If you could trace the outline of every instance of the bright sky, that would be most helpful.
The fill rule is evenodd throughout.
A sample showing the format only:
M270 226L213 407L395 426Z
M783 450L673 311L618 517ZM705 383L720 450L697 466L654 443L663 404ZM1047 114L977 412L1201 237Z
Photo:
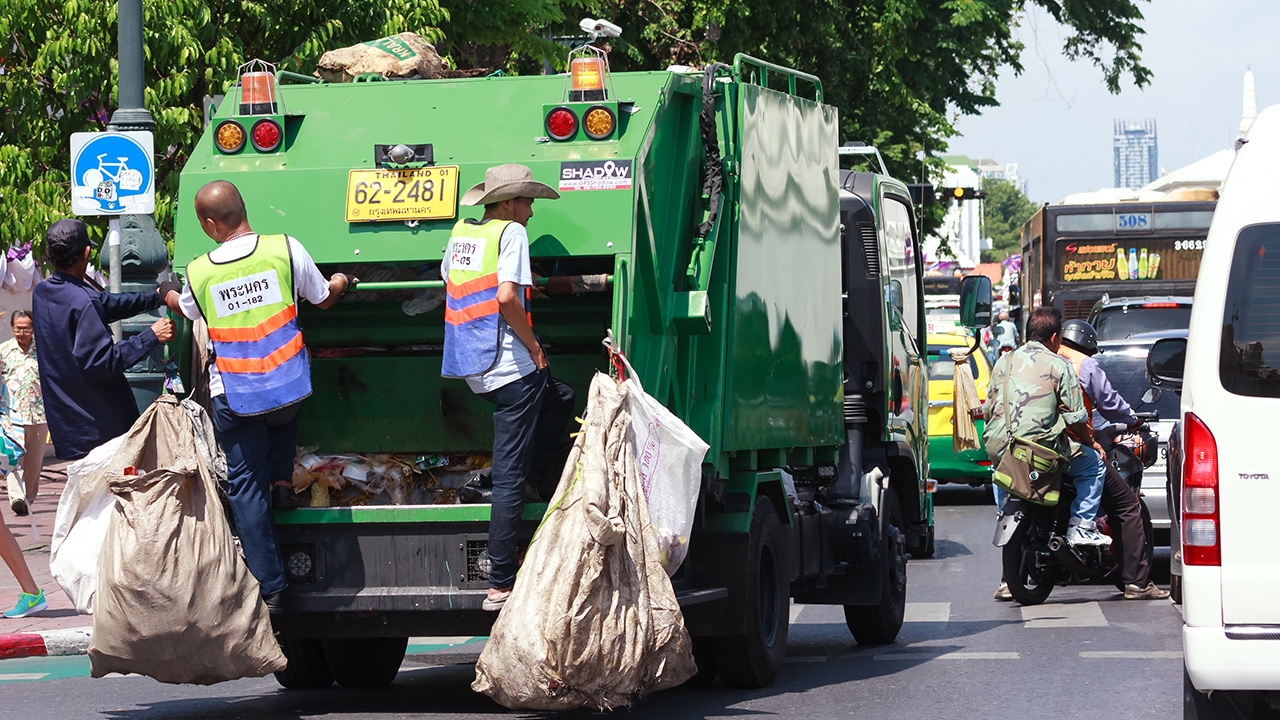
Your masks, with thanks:
M1154 72L1151 84L1142 91L1126 81L1119 96L1107 93L1099 70L1087 62L1066 60L1061 51L1064 31L1039 9L1027 15L1017 33L1026 46L1021 77L1007 71L997 82L996 96L1001 105L978 116L960 118L957 126L962 136L952 139L948 153L992 158L1001 163L1017 163L1019 175L1028 181L1029 196L1036 202L1057 202L1067 194L1113 186L1113 119L1153 118L1157 121L1159 162L1162 172L1170 172L1233 144L1242 112L1243 75L1248 66L1254 71L1258 110L1280 102L1280 43L1276 42L1274 30L1280 26L1280 2L1269 0L1156 0L1138 3L1144 15L1143 63Z

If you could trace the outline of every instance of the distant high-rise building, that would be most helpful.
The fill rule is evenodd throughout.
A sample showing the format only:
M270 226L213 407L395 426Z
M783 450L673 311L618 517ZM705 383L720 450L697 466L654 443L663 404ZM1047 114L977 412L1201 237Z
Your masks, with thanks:
M1114 153L1114 186L1120 188L1138 189L1159 177L1156 122L1152 119L1144 120L1115 120L1113 145Z

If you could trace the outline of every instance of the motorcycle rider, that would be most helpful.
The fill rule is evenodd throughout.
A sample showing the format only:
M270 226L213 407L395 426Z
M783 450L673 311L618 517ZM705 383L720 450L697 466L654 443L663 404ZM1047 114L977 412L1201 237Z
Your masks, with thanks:
M1105 462L1105 474L1101 506L1118 531L1113 537L1113 551L1120 560L1125 599L1144 600L1169 598L1169 593L1158 588L1150 579L1150 560L1138 497L1116 468ZM1111 423L1122 424L1131 430L1140 426L1141 422L1128 403L1111 385L1103 369L1093 357L1098 352L1096 331L1084 320L1070 320L1063 324L1058 354L1070 362L1080 379L1086 403L1093 412L1093 429L1101 429Z
M1058 309L1043 305L1033 311L1026 323L1026 344L1000 357L993 370L983 416L988 418L984 432L984 441L993 465L998 466L1013 434L1051 448L1070 459L1063 476L1076 487L1066 539L1071 545L1109 546L1111 539L1097 532L1095 520L1100 502L1105 473L1101 450L1093 441L1079 381L1071 364L1056 354L1061 338L1062 316ZM1002 600L1009 593L1003 581L995 597ZM1002 503L1002 492L996 492L997 503ZM1003 411L1006 404L1011 409L1008 418Z

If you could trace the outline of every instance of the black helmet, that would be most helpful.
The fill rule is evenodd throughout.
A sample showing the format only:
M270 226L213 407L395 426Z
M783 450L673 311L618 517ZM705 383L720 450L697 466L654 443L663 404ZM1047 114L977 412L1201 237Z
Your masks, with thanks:
M1061 340L1070 347L1091 356L1097 353L1097 334L1093 327L1086 321L1074 319L1063 323L1061 330Z

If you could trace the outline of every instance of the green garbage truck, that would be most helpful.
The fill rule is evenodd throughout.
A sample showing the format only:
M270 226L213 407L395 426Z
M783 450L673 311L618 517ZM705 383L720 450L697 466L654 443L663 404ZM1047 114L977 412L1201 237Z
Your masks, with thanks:
M209 180L229 179L240 189L256 231L295 236L323 270L361 277L359 286L326 312L300 305L299 321L312 357L313 394L300 408L300 473L335 456L361 468L313 482L301 508L276 514L289 587L273 620L290 664L278 678L285 687L376 686L392 682L411 636L486 636L496 614L485 612L487 504L467 501L447 476L482 466L492 443L491 407L460 381L440 377L444 326L439 267L454 223L481 210L457 204L461 192L499 163L522 163L563 197L538 203L528 230L537 291L531 316L556 377L572 384L582 399L593 373L611 369L602 340L610 332L646 389L710 444L703 466L697 512L686 558L673 578L702 673L732 687L768 686L783 665L791 601L840 605L859 643L892 643L904 619L907 555L932 552L934 515L927 487L927 409L920 241L907 187L884 174L840 169L837 108L824 104L819 78L745 56L705 69L610 73L603 52L581 52L569 74L541 76L329 83L283 72L272 73L264 96L261 78L243 79L218 108L181 174L174 263L176 271L213 246L195 219L190 198ZM181 346L190 387L202 365L190 326ZM547 506L531 502L525 508L523 541L530 539ZM369 486L379 462L398 485Z

